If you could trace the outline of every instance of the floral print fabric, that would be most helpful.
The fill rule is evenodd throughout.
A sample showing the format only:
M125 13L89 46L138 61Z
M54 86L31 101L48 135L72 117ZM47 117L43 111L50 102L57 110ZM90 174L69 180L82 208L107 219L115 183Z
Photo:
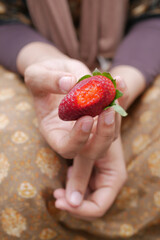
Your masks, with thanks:
M0 240L7 240L17 239L24 240L34 240L38 239L42 240L57 239L72 239L72 234L68 234L68 237L62 237L66 235L66 233L56 221L56 215L58 211L54 208L52 192L54 188L60 187L64 181L66 165L65 161L55 154L44 141L38 130L38 123L35 115L31 97L28 92L22 80L18 78L15 74L7 71L0 67L0 152L0 235ZM52 214L54 210L54 219L49 212L48 206L52 204Z
M16 75L0 67L0 177L0 240L15 240L19 239L24 240L50 240L54 239L59 240L73 240L104 239L108 240L113 239L156 240L160 239L160 174L160 126L159 128L160 116L159 112L160 106L159 98L160 96L160 78L157 78L154 83L129 110L129 116L123 120L122 131L122 138L128 173L128 179L112 207L103 217L90 222L79 220L62 211L55 209L53 195L53 190L64 185L65 180L66 168L66 161L56 154L46 143L40 134L38 128L38 124L33 105L32 99L22 80Z

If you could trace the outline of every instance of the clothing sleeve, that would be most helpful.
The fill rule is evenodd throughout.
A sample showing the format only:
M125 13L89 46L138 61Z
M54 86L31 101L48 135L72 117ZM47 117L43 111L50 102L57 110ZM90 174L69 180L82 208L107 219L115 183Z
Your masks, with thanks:
M160 74L160 18L156 17L158 18L154 18L141 21L135 24L130 30L118 48L113 61L112 67L114 67L120 65L127 65L132 66L136 68L144 75L146 82L147 85L151 84L155 77L159 74Z
M0 25L0 65L2 65L8 69L15 72L18 72L16 65L16 59L19 52L24 46L32 42L42 42L50 44L53 44L50 42L32 28L24 24L20 23L14 23L12 24L6 24Z

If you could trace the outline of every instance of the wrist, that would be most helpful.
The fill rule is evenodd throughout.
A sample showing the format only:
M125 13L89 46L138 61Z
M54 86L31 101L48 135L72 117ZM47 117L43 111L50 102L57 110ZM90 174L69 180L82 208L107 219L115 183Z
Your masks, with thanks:
M21 49L17 57L17 61L16 62L18 71L19 71L23 76L26 69L26 68L35 63L50 59L69 59L69 57L60 52L57 48L51 45L45 43L39 42L34 42L29 44L28 44Z

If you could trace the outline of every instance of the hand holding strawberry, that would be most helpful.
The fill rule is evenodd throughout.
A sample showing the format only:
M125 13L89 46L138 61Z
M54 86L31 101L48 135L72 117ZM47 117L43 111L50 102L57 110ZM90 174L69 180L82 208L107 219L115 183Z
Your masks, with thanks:
M54 193L56 200L56 207L63 210L67 211L74 216L86 220L94 220L95 218L102 217L106 212L110 208L127 178L126 168L120 138L114 141L103 158L97 160L94 165L94 169L90 178L86 191L84 195L84 199L80 205L76 208L69 204L66 198L66 189L57 189ZM73 176L74 167L70 167L68 171L68 183Z
M115 111L119 112L123 116L127 115L124 109L116 103L116 99L117 99L123 95L116 87L116 80L112 78L110 74L105 72L101 73L96 68L92 75L94 76L88 75L83 76L78 82L63 99L60 104L59 109L59 117L63 120L67 121L76 120L83 116L88 115L94 117L100 114L104 110L110 107L113 107Z
M105 158L108 149L119 133L120 123L120 115L115 113L113 107L101 112L99 116L94 119L89 115L81 117L76 121L64 121L59 118L58 113L58 107L63 98L64 92L68 92L76 83L76 78L78 79L85 73L90 74L90 73L86 66L78 61L67 59L63 60L57 59L57 60L49 58L51 59L35 63L27 68L25 74L25 80L33 95L38 118L39 120L41 133L52 148L62 156L65 158L73 158L73 165L72 174L66 185L65 197L65 201L73 208L81 204L89 182L94 164L100 159ZM120 105L123 105L127 97L125 83L122 89L119 84L123 82L120 78L117 82L117 88L121 90L124 94L119 100ZM84 211L76 214L81 216L85 215ZM113 166L119 167L115 162ZM59 202L60 199L56 200ZM60 192L60 197L62 196Z

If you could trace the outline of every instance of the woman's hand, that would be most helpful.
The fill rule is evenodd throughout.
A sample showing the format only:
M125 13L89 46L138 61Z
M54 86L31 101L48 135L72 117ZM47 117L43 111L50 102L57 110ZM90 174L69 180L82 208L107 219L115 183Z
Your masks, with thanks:
M39 62L32 65L27 68L24 75L26 83L33 95L34 99L35 107L40 126L40 130L46 140L53 149L65 158L74 158L77 153L86 142L87 141L91 131L93 123L93 118L87 116L82 118L77 121L72 122L62 121L58 116L58 107L61 100L64 96L76 83L79 78L86 73L90 73L88 69L85 65L80 62L76 60L64 59L51 59L45 60Z
M120 136L111 146L104 157L100 159L95 162L91 177L90 178L87 190L86 189L85 197L80 206L76 207L72 207L66 200L66 189L57 189L54 193L56 200L55 204L57 208L67 211L76 217L86 220L91 220L95 218L103 216L110 207L114 201L116 197L124 183L127 177L125 163L121 143ZM68 182L72 176L74 166L69 168L68 173Z
M103 143L97 140L97 147L95 144L96 152L98 154L98 147L100 147L101 151L96 157L92 159L87 158L82 158L83 163L82 168L83 169L76 167L76 161L73 162L73 166L68 169L68 177L67 182L66 189L59 189L55 190L54 195L56 199L55 206L60 209L65 210L77 217L82 219L89 220L99 217L103 216L113 203L116 197L126 180L127 176L126 168L122 148L120 134L117 140L113 142L112 136L115 136L115 129L120 126L120 119L118 114L113 122L108 125L109 129L105 131L102 130L104 129L101 125L101 137L103 137ZM83 192L84 200L76 207L70 204L67 197L68 188L72 189L71 185L82 186L86 178L86 170L88 174L89 163L93 164L92 165L90 178L88 180L88 184L86 188L81 187L86 191ZM117 76L117 85L118 89L124 93L123 97L119 99L119 104L125 108L127 107L128 92L125 83ZM84 149L87 157L90 152L87 143ZM108 114L105 110L98 118L98 122L99 120L104 117L103 113ZM74 198L79 198L78 194ZM75 184L78 179L79 183ZM81 164L77 160L77 164ZM112 133L108 134L110 130ZM103 150L101 149L105 146Z
M49 60L43 60L33 64L28 67L25 72L25 81L32 92L42 134L51 147L62 156L66 158L74 159L73 164L73 174L67 184L66 191L66 198L69 204L73 206L77 206L82 202L92 171L93 166L96 160L101 159L105 156L107 151L111 144L118 136L120 125L120 118L119 114L115 113L113 109L109 109L103 112L97 117L94 119L89 116L85 116L79 119L75 122L74 121L70 122L62 121L58 116L58 107L64 93L67 93L80 77L90 72L86 66L77 60L65 59L54 59L50 58ZM117 86L121 91L125 93L123 97L120 101L125 101L126 97L126 88L124 82L119 78L117 81Z

